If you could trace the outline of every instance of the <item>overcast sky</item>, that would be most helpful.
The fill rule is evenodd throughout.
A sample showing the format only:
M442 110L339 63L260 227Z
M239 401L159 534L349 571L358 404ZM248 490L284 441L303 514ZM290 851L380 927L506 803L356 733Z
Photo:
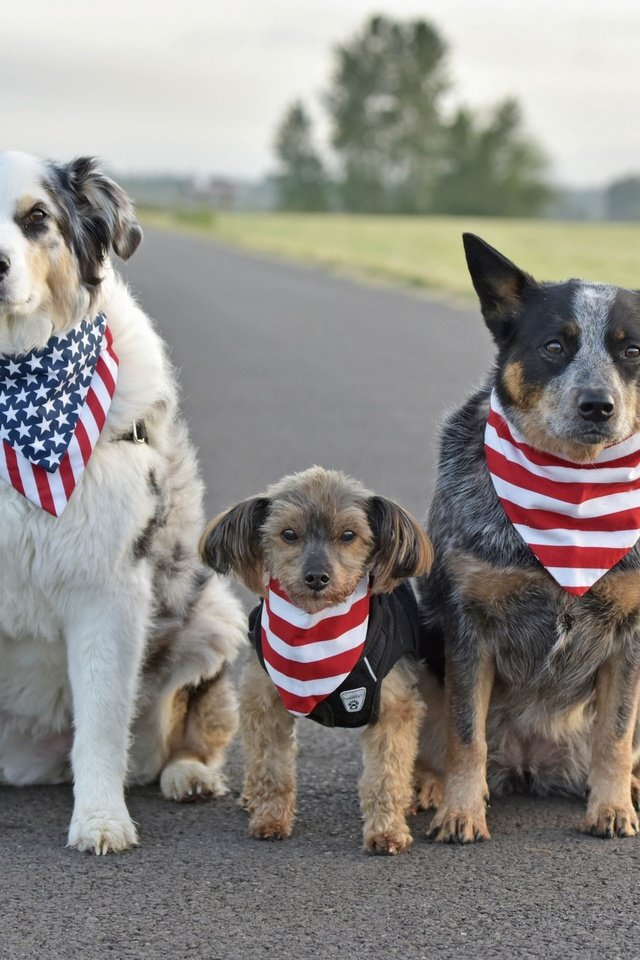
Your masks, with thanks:
M225 0L110 0L102 6L81 0L16 0L4 3L0 23L0 110L3 145L62 158L81 152L97 153L119 170L174 170L256 177L274 168L271 147L274 127L292 98L305 98L319 123L319 136L327 137L319 100L332 68L331 46L347 38L371 13L384 12L399 17L428 16L450 43L450 75L455 84L452 101L486 106L511 93L522 102L529 131L542 143L552 161L556 181L588 186L640 168L640 3L634 0L536 0L526 5L515 0L389 0Z

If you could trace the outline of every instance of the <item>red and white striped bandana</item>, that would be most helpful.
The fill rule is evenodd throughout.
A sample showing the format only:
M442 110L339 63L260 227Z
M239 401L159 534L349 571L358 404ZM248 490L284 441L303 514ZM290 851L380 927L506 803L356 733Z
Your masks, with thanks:
M0 475L22 495L42 509L57 517L62 514L84 470L104 426L116 387L118 372L118 359L112 347L112 337L104 315L100 314L92 319L84 319L71 330L51 338L45 347L20 356L0 357Z
M363 652L368 626L370 602L369 581L366 575L359 583L354 592L342 603L313 614L305 612L291 603L276 580L270 579L262 610L261 621L262 654L267 672L275 685L287 710L297 716L307 716L323 700L339 687L355 667Z
M533 553L556 581L569 593L582 595L628 553L640 537L640 433L608 447L592 462L584 464L558 458L529 446L508 421L494 390L485 435L486 458L494 487L507 516Z

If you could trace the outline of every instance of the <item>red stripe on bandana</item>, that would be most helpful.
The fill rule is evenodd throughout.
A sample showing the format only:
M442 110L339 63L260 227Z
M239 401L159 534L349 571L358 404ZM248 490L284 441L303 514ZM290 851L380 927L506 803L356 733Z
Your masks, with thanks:
M26 496L17 461L16 453L10 445L4 442L3 447L9 476L11 484L16 490L24 496Z
M66 453L60 464L60 474L67 501L73 492L76 483L71 465L69 454Z
M46 471L41 468L33 467L33 473L40 500L40 506L47 512L55 516L56 512L55 504L52 496Z
M607 448L592 463L582 464L562 459L529 447L509 424L494 390L485 435L486 461L495 491L506 514L536 557L564 590L575 595L583 595L631 550L640 536L640 433Z

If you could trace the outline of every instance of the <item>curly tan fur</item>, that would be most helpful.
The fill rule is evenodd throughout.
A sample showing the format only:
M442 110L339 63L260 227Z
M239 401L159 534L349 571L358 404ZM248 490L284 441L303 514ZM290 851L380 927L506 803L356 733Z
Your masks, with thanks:
M203 559L221 573L230 570L262 596L266 578L275 577L294 604L313 613L341 602L352 593L366 572L373 578L373 592L390 592L406 577L428 571L432 560L431 544L417 521L396 504L373 494L343 474L316 467L283 479L259 496L242 502L210 522L199 545ZM360 784L365 849L372 853L395 854L407 849L412 841L406 818L413 796L413 780L420 724L424 709L417 685L417 671L407 659L400 660L382 682L380 719L363 733L364 770ZM250 816L250 835L263 839L289 837L293 828L296 792L296 743L294 718L286 710L270 678L253 655L245 670L240 689L240 725L246 766L243 799ZM311 557L327 571L328 583L320 592L305 585L304 574Z
M398 663L383 681L381 692L381 708L378 722L364 729L362 740L363 746L364 768L360 783L361 808L364 821L364 849L372 853L394 854L407 850L413 841L406 818L412 807L414 788L413 778L418 745L418 735L425 708L416 684L416 672L406 660Z

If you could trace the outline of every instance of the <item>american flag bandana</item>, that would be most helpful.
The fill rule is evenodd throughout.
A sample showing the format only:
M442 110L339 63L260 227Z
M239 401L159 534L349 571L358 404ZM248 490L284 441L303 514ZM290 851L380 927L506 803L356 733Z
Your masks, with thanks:
M116 386L118 371L118 361L104 314L99 314L93 320L85 319L68 332L51 338L45 347L20 356L0 358L0 437L2 444L0 455L0 475L25 497L42 509L57 517L61 515L81 476L104 426Z
M339 687L355 667L364 649L369 619L370 598L368 577L364 577L346 601L314 614L307 613L291 603L276 580L270 579L262 609L261 620L262 654L266 670L277 689L286 709L295 716L307 716L323 700Z
M494 390L485 433L485 453L493 485L507 516L537 558L559 585L572 594L583 595L633 548L640 536L640 432L608 447L592 462L583 464L561 459L530 447L508 422Z

